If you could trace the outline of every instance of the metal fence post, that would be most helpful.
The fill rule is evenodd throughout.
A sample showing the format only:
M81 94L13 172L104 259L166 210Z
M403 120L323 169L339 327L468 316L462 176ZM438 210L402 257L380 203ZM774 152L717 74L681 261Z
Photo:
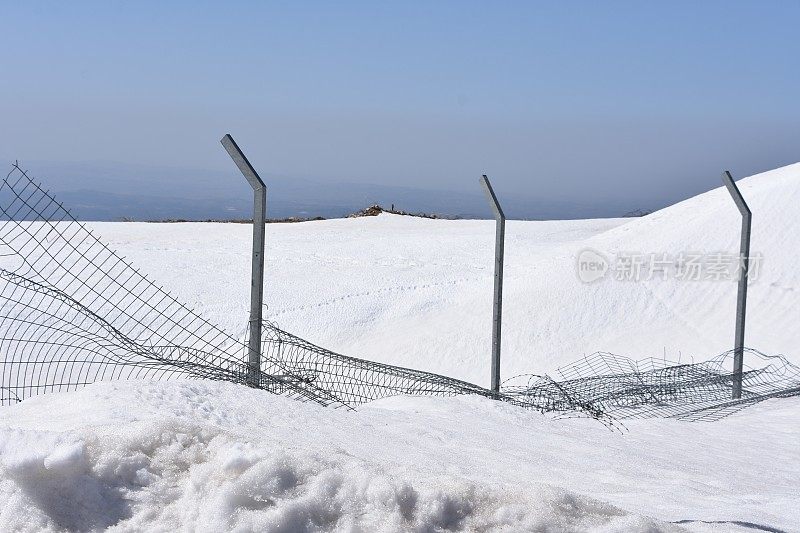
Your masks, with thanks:
M230 134L226 134L220 141L228 153L253 189L254 195L253 222L253 236L251 286L251 296L249 322L248 360L247 367L247 383L252 386L260 386L261 333L262 327L263 285L266 201L266 186Z
M733 384L732 399L740 399L742 394L743 360L745 328L747 289L749 266L751 223L752 213L728 170L722 173L722 180L737 206L742 216L740 247L740 267L738 283L735 335Z
M492 347L491 380L491 389L496 397L499 396L500 384L501 327L502 319L502 299L503 277L505 217L501 207L486 175L483 175L480 180L496 219L495 256L493 312Z

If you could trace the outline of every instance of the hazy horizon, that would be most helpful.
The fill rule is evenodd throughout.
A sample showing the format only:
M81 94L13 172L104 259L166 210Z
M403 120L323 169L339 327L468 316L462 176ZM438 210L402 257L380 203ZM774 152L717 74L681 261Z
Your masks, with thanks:
M240 2L228 5L184 3L127 5L97 2L6 4L7 27L0 35L0 117L0 162L19 160L56 192L108 191L109 180L145 188L150 197L166 197L178 190L181 198L247 202L247 189L218 140L231 132L260 173L276 181L275 189L297 197L273 196L273 202L324 202L296 184L314 182L340 196L351 193L353 205L386 189L407 191L408 211L424 210L427 190L469 199L478 196L477 177L488 173L500 198L519 205L508 214L533 219L547 206L547 217L618 216L634 209L654 210L719 186L719 174L727 168L738 178L800 161L800 121L797 28L800 4L773 2L680 2L658 6L631 2L554 4L453 2L380 5L371 3L303 4ZM82 189L59 188L83 171ZM195 169L212 177L198 185ZM118 169L143 168L139 175ZM228 180L217 186L216 175Z
M222 171L101 162L66 163L35 161L18 161L19 166L59 200L80 220L116 221L203 220L239 220L252 218L252 195L249 186L235 168ZM405 212L433 214L448 218L491 218L491 211L475 176L473 191L456 191L433 187L406 187L387 184L324 181L304 176L262 174L268 190L267 215L269 219L329 217L342 217L375 204ZM640 210L651 211L660 207L634 205L625 200L597 203L507 194L498 194L509 218L535 220L621 217Z

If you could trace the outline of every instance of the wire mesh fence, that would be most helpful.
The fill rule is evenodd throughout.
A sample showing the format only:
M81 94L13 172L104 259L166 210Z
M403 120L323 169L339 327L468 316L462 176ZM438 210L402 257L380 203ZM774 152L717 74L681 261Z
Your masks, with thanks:
M468 394L492 397L523 407L569 416L590 416L613 426L614 419L645 416L669 416L698 420L711 420L766 398L800 394L800 370L783 359L749 351L748 359L765 363L744 373L743 399L731 402L730 352L704 363L681 365L652 360L636 362L608 354L596 354L562 370L558 380L545 376L521 376L506 382L499 394L477 385L436 374L344 356L309 343L267 322L263 323L261 370L256 381L248 379L247 340L233 337L180 302L102 242L49 193L15 163L0 186L0 404L7 405L41 393L72 390L99 381L137 379L208 379L229 381L328 406L350 408L380 398L401 394L443 396Z
M0 372L0 398L5 405L45 392L72 390L97 381L127 379L201 378L247 383L247 340L233 337L172 297L102 242L15 163L0 187ZM476 394L491 396L491 392L479 386L435 374L347 357L325 350L265 322L262 340L262 366L255 386L271 392L328 405L351 408L368 401L396 394L451 395ZM509 397L503 399L522 405L524 400Z
M578 403L589 412L604 413L618 419L661 417L700 421L717 420L749 405L771 398L800 395L800 369L781 356L769 356L752 349L745 349L745 357L748 362L742 376L743 386L741 399L731 399L734 383L733 364L734 350L723 353L710 360L698 363L685 364L652 358L637 361L609 353L596 353L557 371L561 379L556 381L547 376L522 375L504 382L504 393L512 397L526 397L531 394L547 396L558 400L552 410L567 410L571 403Z

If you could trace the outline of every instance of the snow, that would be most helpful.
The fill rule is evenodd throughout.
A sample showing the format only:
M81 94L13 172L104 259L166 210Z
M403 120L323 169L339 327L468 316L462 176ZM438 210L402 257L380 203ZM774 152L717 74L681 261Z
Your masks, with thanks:
M347 355L433 371L488 386L493 280L494 222L417 219L386 214L376 217L268 225L265 280L266 318L302 338ZM582 250L594 249L609 257L619 252L666 253L676 257L682 252L739 253L740 214L723 187L642 218L507 223L504 291L502 376L549 372L599 350L639 359L653 356L676 360L705 360L733 347L736 281L684 281L673 278L629 282L606 278L589 285L578 280L575 261ZM251 227L238 224L198 224L94 223L90 227L175 294L229 331L243 333L248 311ZM800 223L794 212L800 203L800 163L741 180L738 185L753 211L752 255L763 256L757 277L748 290L747 345L769 354L782 354L799 364L795 331L799 321L800 255Z
M713 424L658 419L626 421L627 432L613 432L591 419L558 420L482 398L391 398L368 404L353 412L326 409L222 382L98 383L73 393L46 394L0 410L0 530L229 531L420 531L463 530L552 531L800 531L800 456L800 398L769 400ZM489 377L494 222L381 217L267 225L266 318L310 341L345 354L442 373L486 385ZM640 219L528 222L510 221L507 226L502 375L550 372L598 349L638 358L650 356L703 360L732 347L736 284L731 281L683 281L672 278L626 282L607 278L587 285L576 274L577 255L589 248L609 257L621 253L738 252L739 215L726 191L720 188ZM234 224L91 223L91 228L151 277L210 319L233 332L243 332L248 307L250 226ZM749 292L747 345L800 363L795 331L800 320L796 207L800 202L800 163L738 182L754 213L752 253L764 254L761 269Z
M482 398L392 398L369 404L355 412L327 409L223 382L102 382L73 393L43 395L0 411L0 528L4 530L114 527L114 531L179 530L204 531L434 531L442 529L532 531L680 531L674 522L685 520L725 521L717 531L736 531L735 520L792 531L800 524L797 510L800 432L793 422L800 413L800 400L769 401L717 423L702 424L663 420L630 421L627 433L612 432L590 419L557 420Z

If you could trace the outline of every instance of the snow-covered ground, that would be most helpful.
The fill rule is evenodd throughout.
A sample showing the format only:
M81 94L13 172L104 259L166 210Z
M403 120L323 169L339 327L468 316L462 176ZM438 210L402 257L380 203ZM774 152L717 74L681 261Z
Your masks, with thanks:
M84 530L115 525L117 531L427 531L460 530L649 532L668 531L759 531L800 531L799 493L800 399L771 400L716 423L688 423L662 419L628 422L628 433L613 432L591 419L557 420L483 398L391 398L366 405L355 412L335 410L270 395L229 383L185 382L120 382L97 384L74 393L39 396L0 411L0 449L2 476L0 483L0 530L7 531L71 528Z
M267 225L265 317L288 331L324 347L347 355L429 370L488 386L493 281L494 221L430 220L381 214L377 217ZM575 264L581 251L592 248L611 260L619 253L668 255L669 259L701 252L711 261L717 253L738 254L740 214L723 187L642 218L507 223L504 293L502 376L548 372L598 350L639 358L654 356L675 360L703 360L732 348L736 295L735 280L678 280L675 275L647 280L645 268L640 282L615 280L612 273L590 285L579 280ZM237 224L195 224L93 223L92 229L182 300L231 332L242 332L247 321L251 238L251 227ZM747 345L770 354L782 353L799 364L796 329L800 319L800 222L795 211L800 203L800 163L738 182L753 211L752 255L760 254L757 275L748 292Z
M662 420L629 421L623 435L590 420L556 420L480 398L392 398L347 413L294 402L226 383L131 383L96 384L76 393L46 395L0 410L0 530L52 528L142 530L419 530L464 529L468 530L599 531L800 531L800 399L770 400L714 424ZM732 348L736 281L678 279L674 272L648 277L649 254L708 258L738 252L739 214L725 190L720 188L640 219L507 223L502 377L522 373L545 373L600 349L641 359L649 356L701 360ZM344 354L438 372L486 385L489 377L494 222L382 217L267 225L266 318L297 335ZM210 319L233 332L242 332L248 315L250 227L236 224L92 223L92 229L141 269ZM738 182L754 213L752 252L761 258L749 292L747 345L800 363L796 331L800 318L799 223L794 211L800 203L800 163ZM580 281L575 264L586 249L607 259L612 266L621 254L645 259L639 281L616 280L612 270L594 284Z

